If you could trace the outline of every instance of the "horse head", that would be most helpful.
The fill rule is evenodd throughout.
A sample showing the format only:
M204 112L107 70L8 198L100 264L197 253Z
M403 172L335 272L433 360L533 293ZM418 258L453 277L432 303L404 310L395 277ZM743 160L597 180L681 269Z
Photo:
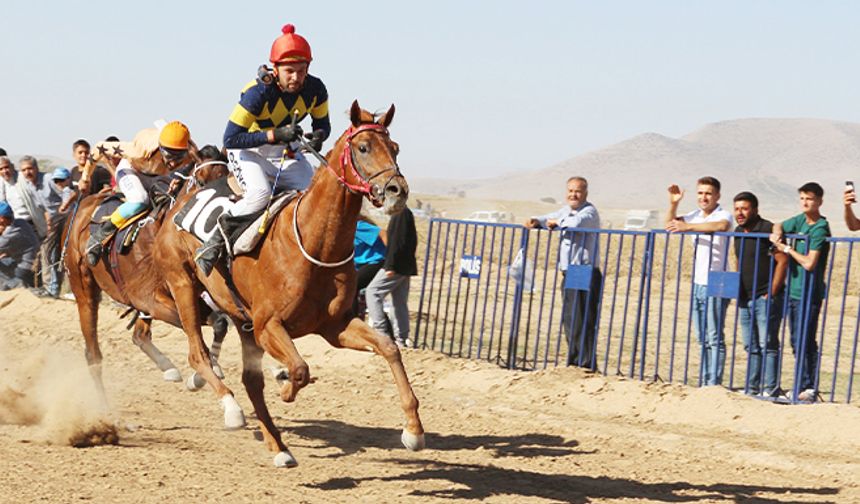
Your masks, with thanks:
M390 138L388 127L393 119L395 109L394 104L378 118L373 114L360 108L357 100L352 103L350 113L351 125L338 142L343 142L340 161L342 172L338 177L350 191L364 195L377 207L383 207L388 214L398 213L405 207L408 196L408 185L397 164L399 145Z
M192 176L197 186L200 187L210 182L219 178L226 177L229 173L226 155L214 146L207 145L200 149L195 157L195 164L192 172Z

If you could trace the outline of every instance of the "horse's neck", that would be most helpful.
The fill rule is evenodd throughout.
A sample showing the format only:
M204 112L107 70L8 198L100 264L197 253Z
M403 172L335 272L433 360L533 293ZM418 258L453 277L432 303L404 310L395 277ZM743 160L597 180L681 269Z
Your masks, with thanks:
M298 219L303 245L310 254L318 259L329 262L338 261L349 255L353 247L353 239L362 200L362 196L348 191L342 186L329 168L322 166L319 170L326 170L327 174L322 172L302 199L298 213ZM334 167L336 171L340 167Z

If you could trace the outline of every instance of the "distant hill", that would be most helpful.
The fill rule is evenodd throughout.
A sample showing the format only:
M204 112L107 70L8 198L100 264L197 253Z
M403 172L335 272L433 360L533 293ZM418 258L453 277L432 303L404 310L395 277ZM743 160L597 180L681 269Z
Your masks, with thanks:
M40 171L45 172L50 171L57 167L62 166L70 169L75 166L75 162L69 159L65 159L51 155L31 154L32 156L36 158L39 163ZM14 163L16 168L18 167L20 158L24 156L24 154L9 154L7 157Z
M816 119L739 119L709 124L680 138L672 138L654 133L645 133L613 145L577 156L547 168L508 175L499 178L447 183L465 190L468 197L535 201L545 197L562 198L565 180L572 175L581 175L589 179L591 200L600 208L652 208L662 210L666 207L666 187L676 182L688 192L681 208L686 211L695 208L695 179L710 174L722 182L722 203L728 208L735 193L749 189L758 196L763 213L777 218L794 212L797 208L796 188L808 181L818 181L825 189L825 214L832 220L841 219L841 196L845 180L854 180L860 184L860 124ZM418 181L416 191L426 186Z

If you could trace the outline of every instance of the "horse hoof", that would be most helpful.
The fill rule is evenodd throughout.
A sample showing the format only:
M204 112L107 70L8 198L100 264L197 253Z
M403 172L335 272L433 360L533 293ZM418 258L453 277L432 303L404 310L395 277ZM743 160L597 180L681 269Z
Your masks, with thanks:
M233 396L228 394L221 398L221 405L224 412L224 419L225 429L229 430L242 429L246 424L244 414L241 408Z
M163 377L164 381L175 382L181 382L182 378L181 374L177 368L171 368L163 371Z
M298 463L291 453L288 450L280 452L274 456L273 462L275 467L284 468L289 468L296 467Z
M401 437L401 441L405 448L411 451L419 451L425 448L425 438L423 433L417 435L411 433L404 429Z
M212 368L214 373L218 378L224 380L225 376L221 367L217 363L213 363Z
M186 381L186 388L190 391L196 391L202 388L206 383L205 381L198 373L194 372Z

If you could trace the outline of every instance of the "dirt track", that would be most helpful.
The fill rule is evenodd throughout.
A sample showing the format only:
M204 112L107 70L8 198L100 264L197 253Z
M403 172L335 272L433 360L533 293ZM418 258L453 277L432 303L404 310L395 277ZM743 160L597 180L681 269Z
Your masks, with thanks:
M273 414L300 465L296 469L276 470L261 442L240 379L238 338L230 332L221 359L230 385L249 418L249 427L235 432L222 431L222 413L211 391L187 392L182 384L162 382L160 373L134 345L115 309L103 305L100 324L106 386L120 434L120 445L73 449L64 440L73 424L90 421L86 414L94 394L85 369L76 311L72 302L41 300L24 291L0 293L0 502L448 502L452 500L502 502L860 502L860 408L845 405L775 406L717 389L704 390L591 376L570 368L533 373L510 372L488 364L452 359L427 351L409 351L403 356L421 406L429 449L410 453L398 444L403 418L388 367L380 357L330 348L313 335L297 342L317 381L301 392L295 404L280 403L274 381L268 378L266 393ZM184 335L159 323L155 328L155 343L187 374Z

